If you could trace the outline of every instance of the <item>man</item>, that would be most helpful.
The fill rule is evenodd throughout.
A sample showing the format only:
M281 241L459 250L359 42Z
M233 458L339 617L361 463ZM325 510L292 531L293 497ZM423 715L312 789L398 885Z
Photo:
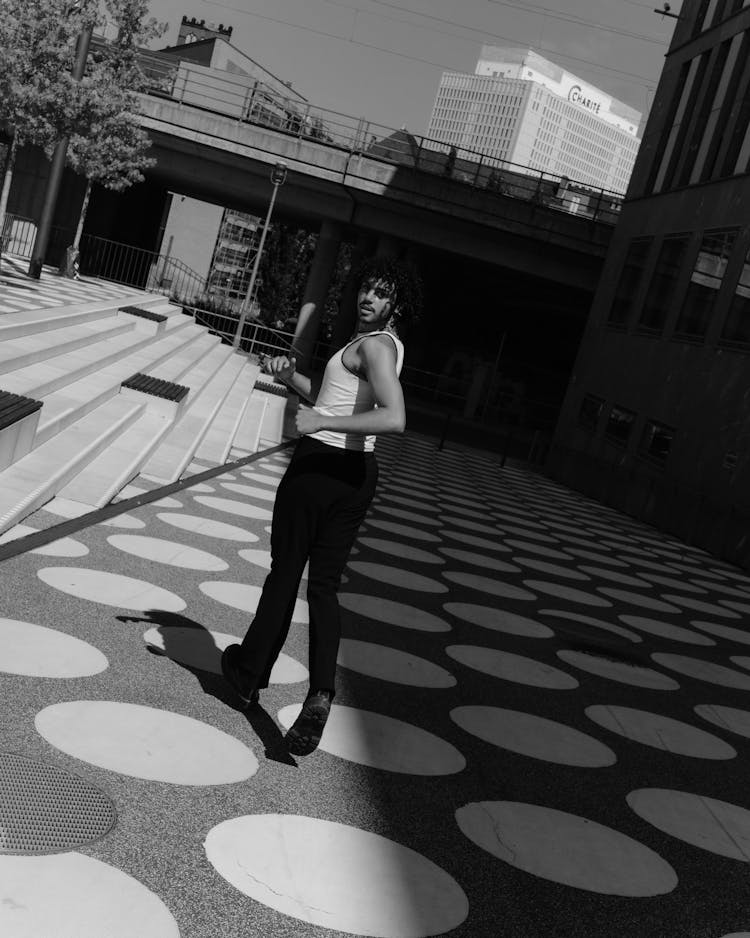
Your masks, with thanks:
M335 692L335 674L341 627L337 591L354 539L374 494L378 472L374 449L376 435L401 432L405 429L405 406L399 378L405 352L396 328L418 315L422 288L415 273L407 264L383 257L366 262L358 271L357 322L353 338L329 360L319 389L314 388L311 379L297 372L295 359L280 355L269 362L265 369L315 405L299 409L295 423L301 436L276 494L271 533L271 569L266 579L253 622L241 644L230 645L222 655L222 673L247 708L258 703L260 690L268 686L270 673L288 634L302 571L309 560L307 595L310 615L310 690L298 718L286 734L291 753L306 756L318 746Z

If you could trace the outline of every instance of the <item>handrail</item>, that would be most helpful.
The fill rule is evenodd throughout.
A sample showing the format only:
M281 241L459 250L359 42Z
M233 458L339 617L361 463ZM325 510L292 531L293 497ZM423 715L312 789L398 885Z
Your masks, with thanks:
M147 95L168 99L179 105L229 117L241 123L253 124L381 162L406 166L495 194L524 199L581 216L615 224L625 194L580 180L503 160L481 151L452 146L441 141L307 104L281 95L258 79L252 80L187 63L155 63L152 59L144 69L151 85L144 91Z
M83 234L80 245L80 270L82 274L127 284L167 295L177 300L187 300L206 293L206 279L179 259L93 235Z

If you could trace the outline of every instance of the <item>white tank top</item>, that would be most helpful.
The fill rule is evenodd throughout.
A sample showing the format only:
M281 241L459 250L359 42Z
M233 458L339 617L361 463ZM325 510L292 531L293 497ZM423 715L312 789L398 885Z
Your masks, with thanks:
M392 331L380 330L357 336L331 357L327 364L314 406L315 410L326 416L348 416L370 410L377 406L371 387L365 378L361 378L349 370L343 363L343 354L353 343L377 335L388 335L393 341L396 348L396 371L400 376L404 357L404 345ZM376 436L358 433L321 430L308 435L312 438L339 448L369 452L374 450Z

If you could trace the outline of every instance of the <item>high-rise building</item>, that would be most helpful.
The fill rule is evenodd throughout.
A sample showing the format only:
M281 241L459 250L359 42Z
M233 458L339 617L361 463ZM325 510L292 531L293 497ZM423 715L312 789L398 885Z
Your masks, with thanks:
M427 131L429 138L464 151L472 151L498 161L564 176L590 186L620 192L625 192L639 146L638 131L641 114L627 105L528 49L484 46L473 74L443 72Z
M684 0L621 215L610 247L558 426L550 467L557 476L640 517L747 565L750 561L750 267L750 2L746 0Z

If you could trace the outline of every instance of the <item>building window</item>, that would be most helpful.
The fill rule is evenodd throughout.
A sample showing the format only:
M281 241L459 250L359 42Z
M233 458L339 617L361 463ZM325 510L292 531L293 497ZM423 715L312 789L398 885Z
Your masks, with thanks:
M682 308L674 331L680 336L695 338L703 338L711 318L726 269L727 263L737 236L737 231L705 232L695 263Z
M653 420L647 420L642 433L639 445L639 455L640 455L659 465L664 465L670 452L675 432L675 429Z
M677 182L680 186L695 182L693 177L696 170L699 178L706 152L701 143L706 142L706 149L712 137L718 115L718 111L724 99L733 62L729 63L730 41L726 41L717 46L704 90L702 103L696 114L690 139L685 149L685 155ZM739 50L739 43L742 37L736 36L735 55ZM702 155L700 165L696 165L699 148Z
M627 446L636 417L635 413L614 404L610 412L605 429L605 436L612 442L623 447Z
M729 342L750 345L750 250L748 250L730 305L729 311L722 334L722 339Z
M681 75L679 96L672 121L663 145L659 147L662 152L655 175L652 191L659 192L669 187L682 151L690 119L693 113L708 63L709 53L707 52L693 58Z
M637 293L641 281L653 238L633 238L628 248L609 315L609 323L615 325L622 325L626 323Z
M604 400L591 394L585 394L581 402L577 420L579 425L593 433L597 431L598 424L604 405Z
M666 237L662 244L648 289L638 325L650 331L661 331L665 323L670 303L674 296L676 284L688 242L688 235Z
M724 4L725 0L709 0L708 4L701 4L701 10L699 11L698 26L698 32L702 32L710 28L718 18L717 14L719 10ZM700 14L703 14L701 18Z
M743 76L747 77L750 72L750 30L733 36L721 81L717 89L699 151L697 155L690 182L705 181L713 177L718 155L730 124L731 112L740 99L740 89L741 83L746 89L747 81L743 81Z

